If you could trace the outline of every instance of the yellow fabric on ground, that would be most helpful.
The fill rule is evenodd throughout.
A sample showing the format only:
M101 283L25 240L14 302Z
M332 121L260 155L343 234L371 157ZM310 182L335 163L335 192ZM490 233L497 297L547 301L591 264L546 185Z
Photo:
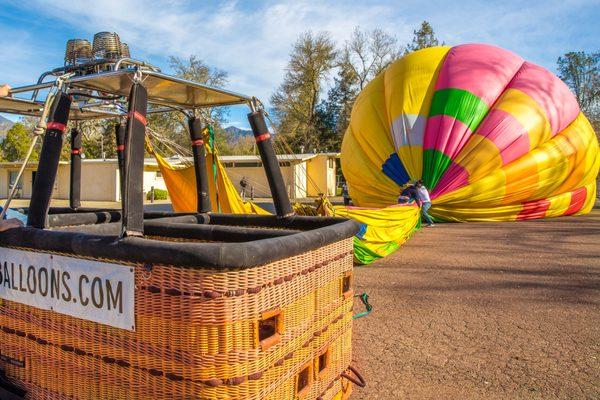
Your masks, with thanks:
M206 158L206 164L207 174L209 178L209 189L212 207L214 212L220 211L224 213L241 214L261 214L266 215L271 213L251 202L244 202L231 181L217 156L215 161L217 174L216 184L214 179L212 166L213 160L213 156L210 152L210 148L206 146L207 157ZM197 211L196 180L193 166L174 166L158 154L154 153L156 159L164 180L167 187L174 211L179 212L193 212Z

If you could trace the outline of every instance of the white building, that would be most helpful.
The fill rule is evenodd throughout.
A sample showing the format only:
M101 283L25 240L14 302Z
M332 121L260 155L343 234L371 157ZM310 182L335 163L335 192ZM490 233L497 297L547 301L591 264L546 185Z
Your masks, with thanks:
M336 193L336 177L338 153L323 153L321 154L290 154L277 156L288 192L293 199L315 196L321 193L331 196ZM120 191L118 163L116 159L83 159L81 167L81 201L120 201ZM251 190L255 197L270 197L271 195L260 157L256 155L246 155L242 156L221 156L220 159L237 190L242 191L240 183L244 177L247 183L246 193L249 198ZM6 198L16 179L21 162L0 162L0 198ZM152 187L159 189L166 189L165 183L154 158L147 158L144 163L144 193L150 191ZM70 166L68 161L60 161L53 195L55 199L69 199ZM21 180L18 184L17 197L27 199L31 197L33 181L37 170L37 162L32 162L27 165ZM171 163L176 163L178 159L169 159Z

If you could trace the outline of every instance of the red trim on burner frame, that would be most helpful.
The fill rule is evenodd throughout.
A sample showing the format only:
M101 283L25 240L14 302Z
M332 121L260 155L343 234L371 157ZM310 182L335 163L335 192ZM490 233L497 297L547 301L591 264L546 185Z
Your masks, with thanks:
M134 111L127 116L130 118L131 118L131 116L137 120L145 126L147 125L147 121L145 117L137 111Z
M58 131L64 132L65 128L66 130L66 125L58 122L57 122L52 121L47 123L47 129L60 130Z
M270 135L269 132L267 132L265 133L255 137L256 142L261 142L270 139Z

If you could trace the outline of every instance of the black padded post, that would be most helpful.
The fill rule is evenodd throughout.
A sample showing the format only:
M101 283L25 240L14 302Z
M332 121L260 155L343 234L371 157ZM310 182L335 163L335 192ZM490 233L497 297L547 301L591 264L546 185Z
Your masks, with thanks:
M126 179L125 174L125 143L126 121L121 121L115 125L115 132L117 148L116 149L118 163L119 173L119 187L120 191L121 199L123 199L124 193L124 183Z
M205 126L200 119L193 117L188 120L191 141L192 145L196 183L197 203L197 211L200 213L207 213L211 211L211 204L209 192L208 177L206 167L206 156L202 132Z
M247 115L251 126L268 181L272 195L277 216L281 218L291 216L294 212L287 193L282 174L273 147L270 134L266 125L263 110L258 110Z
M47 217L58 167L63 141L63 133L66 128L68 120L71 102L70 97L62 92L58 92L51 106L46 129L44 136L36 177L34 181L27 222L27 226L38 228L45 228L47 225Z
M134 83L130 92L129 101L128 120L125 135L124 146L125 161L124 176L124 189L122 195L122 228L121 237L132 236L143 236L143 187L144 149L147 103L147 92L144 86L138 83Z
M76 128L71 129L71 152L70 175L70 195L69 197L71 209L78 209L81 205L80 197L81 195L81 157L82 147L81 132Z

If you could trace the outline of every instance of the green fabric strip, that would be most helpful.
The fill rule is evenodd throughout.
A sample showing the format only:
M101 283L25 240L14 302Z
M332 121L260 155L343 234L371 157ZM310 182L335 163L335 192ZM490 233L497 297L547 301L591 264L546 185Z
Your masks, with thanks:
M426 188L430 191L435 187L443 174L451 163L451 158L439 150L425 149L423 153L424 166L423 171L423 181Z
M353 237L354 250L354 258L356 263L366 265L386 256L398 250L400 247L399 243L393 241L381 244L376 244L362 240L355 236ZM419 216L416 226L408 233L407 241L417 230L421 229L421 221Z
M473 132L490 109L485 102L470 92L464 90L452 88L437 90L434 94L429 114L430 117L440 115L445 115L453 117L467 126Z
M378 246L365 242L358 238L354 236L354 256L357 263L362 264L369 264L380 258L384 257L396 251L399 247L398 243L393 242L389 242L382 245Z

